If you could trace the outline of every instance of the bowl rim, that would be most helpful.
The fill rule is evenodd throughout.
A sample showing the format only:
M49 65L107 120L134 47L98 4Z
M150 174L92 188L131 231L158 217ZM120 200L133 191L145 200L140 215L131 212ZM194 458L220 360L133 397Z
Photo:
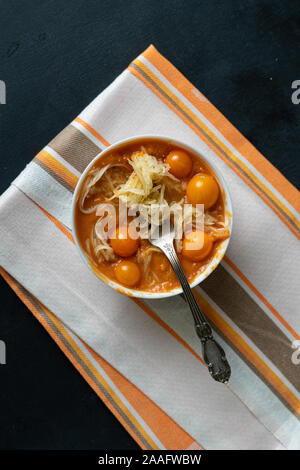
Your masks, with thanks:
M150 292L132 289L124 286L106 277L94 269L89 262L80 244L76 233L75 214L75 209L82 184L87 174L96 161L112 150L116 149L124 144L141 140L160 140L167 141L184 149L198 156L205 161L217 177L225 194L225 210L230 212L229 220L230 236L222 242L222 246L215 256L204 271L194 279L194 281L190 284L191 288L197 286L213 272L222 260L225 254L232 235L233 215L233 211L231 198L228 186L219 168L205 155L196 148L185 142L167 135L146 134L136 135L123 139L117 141L99 152L91 161L84 170L79 179L73 194L71 211L72 233L76 247L82 259L89 267L98 279L119 292L128 296L147 299L156 299L169 297L177 295L183 292L181 287L165 292Z

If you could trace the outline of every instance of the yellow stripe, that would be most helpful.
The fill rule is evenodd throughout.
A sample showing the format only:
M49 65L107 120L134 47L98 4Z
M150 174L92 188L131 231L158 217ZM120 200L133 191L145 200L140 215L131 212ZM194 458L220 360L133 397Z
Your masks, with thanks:
M216 144L219 147L237 164L260 188L263 192L267 194L274 202L277 206L281 208L294 222L300 230L300 223L297 219L281 201L258 179L245 164L238 159L213 133L187 106L162 83L152 72L147 66L137 59L134 62L144 73L150 77L152 81L156 83L182 110L192 118L197 124Z

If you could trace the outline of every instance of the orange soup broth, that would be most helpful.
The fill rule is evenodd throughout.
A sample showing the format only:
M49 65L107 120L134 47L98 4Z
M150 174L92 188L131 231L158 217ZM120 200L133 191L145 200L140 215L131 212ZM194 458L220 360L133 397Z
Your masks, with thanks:
M89 214L85 214L80 211L78 201L77 201L75 212L75 223L77 236L82 249L89 261L93 266L93 270L100 273L111 280L118 282L115 275L115 267L124 259L116 254L116 261L107 261L103 260L99 261L92 249L90 238L91 232L98 219L95 212ZM142 275L138 286L134 287L134 290L153 292L167 292L180 287L179 282L166 256L161 252L156 252L152 254L150 263L146 272L140 264ZM132 169L128 161L133 153L141 150L142 145L148 153L163 161L168 154L175 148L181 148L161 141L147 141L143 140L128 144L125 144L121 147L106 154L98 159L90 170L100 169L109 163L121 163L127 165L130 172ZM199 262L193 262L185 258L178 252L178 256L184 271L190 283L205 270L217 253L220 245L221 241L215 241L212 251L207 258ZM193 166L190 174L181 180L187 182L196 174L201 172L215 176L211 169L199 156L189 152L193 162ZM220 190L219 198L213 208L218 214L222 222L225 219L224 208L224 196ZM104 198L98 195L92 195L87 198L85 202L85 208L91 207L97 204L105 202ZM139 249L144 253L151 245L149 241L145 239L141 239ZM169 202L173 200L178 200L178 192L171 190L166 197ZM138 264L137 254L126 258Z

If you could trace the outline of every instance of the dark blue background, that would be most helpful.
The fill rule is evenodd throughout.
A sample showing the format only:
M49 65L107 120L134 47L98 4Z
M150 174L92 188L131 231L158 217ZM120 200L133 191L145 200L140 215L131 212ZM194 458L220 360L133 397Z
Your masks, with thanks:
M128 0L22 0L0 0L0 79L7 83L7 104L0 106L1 153L0 170L0 194L37 152L65 126L142 51L151 43L188 77L261 152L294 184L299 186L300 107L291 103L291 83L300 78L300 16L299 1L235 0ZM7 343L7 365L0 367L0 448L95 449L132 449L138 447L80 376L28 310L1 279L0 339Z

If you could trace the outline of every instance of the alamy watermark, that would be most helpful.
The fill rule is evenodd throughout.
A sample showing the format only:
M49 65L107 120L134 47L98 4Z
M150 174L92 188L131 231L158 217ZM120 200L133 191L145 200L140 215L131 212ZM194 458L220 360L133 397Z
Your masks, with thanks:
M6 104L6 85L4 81L2 80L0 80L0 104Z
M296 350L292 353L291 360L294 365L299 365L300 363L300 340L294 340L292 343L292 348Z
M300 102L300 80L295 80L294 82L293 80L291 87L294 91L291 96L292 103L296 105L298 105Z
M183 206L176 204L170 206L167 204L154 204L149 205L139 204L134 205L127 210L127 205L120 200L117 207L110 203L99 204L96 211L98 219L95 228L96 235L103 240L117 238L116 231L117 225L121 226L128 227L128 231L122 234L122 238L143 239L156 238L171 231L171 227L174 226L174 235L175 239L182 239L183 235L195 230L202 233L204 229L204 204L198 204L194 205L185 203ZM194 243L190 249L195 249Z
M2 340L0 340L0 365L6 364L6 345L4 341Z

